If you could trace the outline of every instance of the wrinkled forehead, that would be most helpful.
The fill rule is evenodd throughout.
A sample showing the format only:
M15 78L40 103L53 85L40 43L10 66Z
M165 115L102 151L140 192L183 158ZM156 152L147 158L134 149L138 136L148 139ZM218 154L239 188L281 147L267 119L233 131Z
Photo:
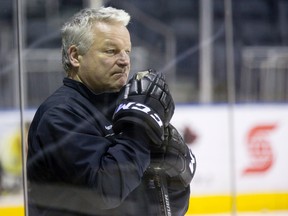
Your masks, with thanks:
M115 45L115 43L123 43L124 46L131 46L131 43L130 34L127 28L123 25L119 23L109 23L97 22L93 27L93 31L95 39L96 40L103 42L108 45Z

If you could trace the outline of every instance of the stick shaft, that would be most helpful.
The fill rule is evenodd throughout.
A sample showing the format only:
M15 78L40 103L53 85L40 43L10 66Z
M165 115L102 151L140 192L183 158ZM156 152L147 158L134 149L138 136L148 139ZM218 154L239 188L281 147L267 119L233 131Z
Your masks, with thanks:
M155 179L154 179L157 192L158 192L159 200L160 202L161 212L163 216L172 216L171 210L169 197L167 185L167 181L165 177L162 173L162 172L155 171Z

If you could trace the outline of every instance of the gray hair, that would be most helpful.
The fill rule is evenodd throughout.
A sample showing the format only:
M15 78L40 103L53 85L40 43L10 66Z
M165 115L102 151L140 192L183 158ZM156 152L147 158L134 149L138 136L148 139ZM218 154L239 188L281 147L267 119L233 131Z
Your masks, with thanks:
M83 9L72 17L72 19L65 23L61 29L62 39L62 61L63 67L66 72L71 69L71 64L69 60L68 49L74 44L78 49L80 54L84 54L88 51L94 40L94 35L92 34L91 27L95 22L116 23L120 23L127 27L130 20L130 15L126 12L124 10L118 9L111 7L102 7L98 9L91 8Z

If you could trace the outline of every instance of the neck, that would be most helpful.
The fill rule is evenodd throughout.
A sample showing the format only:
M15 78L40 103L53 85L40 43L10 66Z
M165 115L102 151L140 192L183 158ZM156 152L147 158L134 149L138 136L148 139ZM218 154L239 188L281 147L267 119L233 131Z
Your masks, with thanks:
M71 71L67 73L67 77L69 78L80 82L83 83L82 79L78 76L77 72Z

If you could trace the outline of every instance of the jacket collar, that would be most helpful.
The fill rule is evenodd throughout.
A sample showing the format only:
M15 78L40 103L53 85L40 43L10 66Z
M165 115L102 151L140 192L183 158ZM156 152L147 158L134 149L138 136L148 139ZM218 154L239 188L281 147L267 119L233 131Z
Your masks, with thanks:
M102 111L105 116L106 114L106 117L112 118L116 105L117 100L119 95L119 92L105 93L96 94L93 92L86 86L82 83L78 81L65 77L63 80L63 84L66 86L74 89L87 99L93 104L101 111Z

